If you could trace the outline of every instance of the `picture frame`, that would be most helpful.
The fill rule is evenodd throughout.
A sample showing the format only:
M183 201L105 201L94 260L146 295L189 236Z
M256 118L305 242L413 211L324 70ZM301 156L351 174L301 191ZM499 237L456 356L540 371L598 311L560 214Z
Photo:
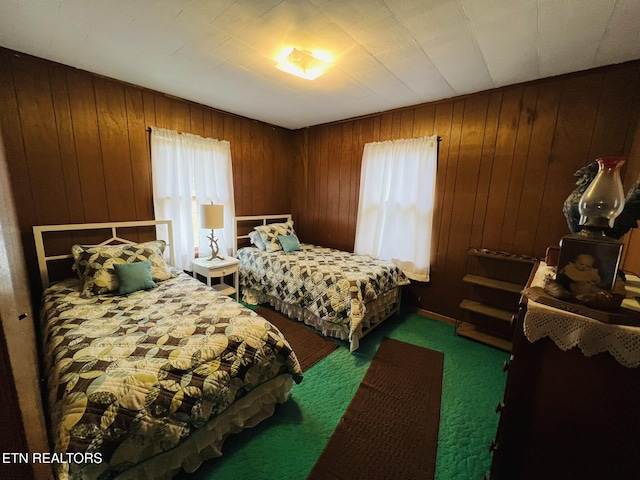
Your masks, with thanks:
M556 273L556 281L575 295L587 293L595 287L601 290L613 291L622 254L623 243L604 237L602 239L577 235L571 235L563 238L560 243L560 249Z

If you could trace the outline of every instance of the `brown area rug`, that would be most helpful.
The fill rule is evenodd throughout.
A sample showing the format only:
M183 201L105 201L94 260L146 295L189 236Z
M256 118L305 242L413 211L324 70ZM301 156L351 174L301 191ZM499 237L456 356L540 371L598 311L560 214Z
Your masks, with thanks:
M333 479L351 480L356 479L434 479L439 424L444 357L443 353L391 339L384 338L350 404L308 478L316 480Z
M310 367L329 354L338 347L338 344L322 336L303 324L296 320L290 319L275 311L269 308L263 307L258 307L255 312L266 319L280 330L293 349L300 363L302 370L305 371Z

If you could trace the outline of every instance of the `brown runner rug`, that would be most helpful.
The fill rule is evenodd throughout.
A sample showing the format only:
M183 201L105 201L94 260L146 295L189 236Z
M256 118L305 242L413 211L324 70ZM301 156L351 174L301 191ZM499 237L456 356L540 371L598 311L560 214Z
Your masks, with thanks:
M296 320L290 319L275 311L269 308L263 307L258 307L255 312L266 319L280 330L293 349L300 363L302 370L305 371L310 367L329 354L338 347L338 344L322 336L303 324Z
M351 402L324 450L307 478L316 480L333 479L353 480L358 479L434 479L439 424L444 357L443 353L391 339L384 338Z

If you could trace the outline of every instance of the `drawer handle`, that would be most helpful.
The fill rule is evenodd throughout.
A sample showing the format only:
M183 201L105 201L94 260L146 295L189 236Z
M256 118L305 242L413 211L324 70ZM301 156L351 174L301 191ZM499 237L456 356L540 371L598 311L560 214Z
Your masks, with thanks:
M509 370L511 362L512 362L514 358L511 354L509 360L504 361L503 366L502 368L503 372L507 372Z
M494 440L493 442L492 440L489 446L489 451L491 452L495 452L498 448L498 443Z

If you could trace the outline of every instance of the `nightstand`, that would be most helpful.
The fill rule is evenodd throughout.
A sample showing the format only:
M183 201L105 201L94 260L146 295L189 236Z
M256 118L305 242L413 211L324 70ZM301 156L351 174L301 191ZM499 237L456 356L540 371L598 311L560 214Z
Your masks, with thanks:
M221 293L229 296L235 294L236 301L239 301L239 276L238 272L239 260L233 257L227 257L223 259L208 260L204 258L196 258L192 260L193 272L194 279L198 274L206 277L208 286L213 288ZM212 285L211 278L222 278L228 275L233 275L233 280L234 286L226 285L221 279L220 283Z

